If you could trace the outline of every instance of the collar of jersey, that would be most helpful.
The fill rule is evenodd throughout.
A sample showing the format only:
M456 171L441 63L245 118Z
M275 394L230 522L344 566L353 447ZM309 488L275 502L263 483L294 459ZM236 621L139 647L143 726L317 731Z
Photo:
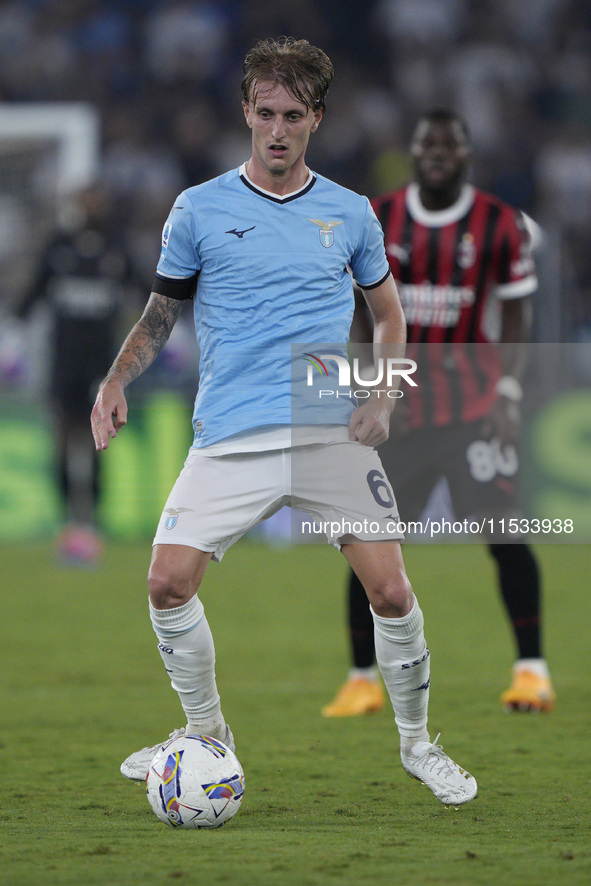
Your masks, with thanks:
M443 210L435 211L427 210L421 202L419 194L419 185L414 182L407 187L406 200L407 209L415 221L428 227L439 227L457 222L461 218L467 213L474 201L474 189L472 185L464 184L457 201L449 207Z
M261 188L254 184L249 178L246 172L246 162L239 168L239 174L241 179L246 186L256 193L274 202L282 204L292 201L305 194L313 187L317 179L316 175L310 170L309 175L304 185L296 191L281 197L271 192Z

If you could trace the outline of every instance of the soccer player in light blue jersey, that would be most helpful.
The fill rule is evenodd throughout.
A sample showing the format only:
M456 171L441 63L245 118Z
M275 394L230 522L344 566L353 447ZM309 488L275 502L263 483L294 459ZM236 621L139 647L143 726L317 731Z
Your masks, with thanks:
M187 725L171 734L208 734L234 748L233 736L222 714L214 670L214 644L197 590L211 557L220 560L227 548L249 529L288 503L329 525L328 538L343 553L365 587L375 622L377 659L394 708L403 767L409 775L427 784L443 804L460 805L474 798L477 790L475 779L453 762L428 735L429 655L423 632L423 617L404 569L398 531L386 536L367 527L397 521L396 504L374 447L386 439L394 399L383 385L359 405L347 397L335 398L329 409L293 397L294 368L347 345L354 304L353 279L362 288L374 322L374 343L386 353L400 353L405 341L404 317L384 250L383 234L367 200L311 171L304 160L309 139L321 123L334 67L323 51L302 40L283 38L259 42L246 56L242 86L245 120L252 133L252 156L239 168L180 194L164 227L162 251L149 301L100 388L91 418L96 450L103 450L128 419L124 388L151 364L166 342L185 300L193 298L196 330L201 351L200 382L193 420L195 438L184 466L166 504L155 537L149 576L150 613L161 656L186 715ZM158 744L132 754L120 767L126 778L143 781Z

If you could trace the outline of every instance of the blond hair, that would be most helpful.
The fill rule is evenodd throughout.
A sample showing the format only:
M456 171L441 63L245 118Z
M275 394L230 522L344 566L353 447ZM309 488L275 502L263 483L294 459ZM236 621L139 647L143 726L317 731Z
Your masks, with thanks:
M256 100L257 84L264 82L274 82L283 86L293 97L304 104L313 111L324 109L326 94L334 74L332 62L322 50L312 45L306 40L297 40L292 37L282 37L275 39L270 38L259 42L247 53L243 66L244 76L241 86L244 101L248 103Z

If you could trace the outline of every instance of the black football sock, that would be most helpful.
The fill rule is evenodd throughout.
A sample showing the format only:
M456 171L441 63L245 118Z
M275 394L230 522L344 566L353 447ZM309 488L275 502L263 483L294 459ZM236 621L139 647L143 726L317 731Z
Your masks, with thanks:
M353 663L355 668L362 669L371 668L375 663L374 624L366 593L360 581L354 572L350 570L348 594L349 618L349 625Z
M516 641L519 659L542 658L541 641L540 612L541 600L539 571L536 560L530 548L524 543L509 543L507 544L490 544L489 549L497 564L500 589L504 603L512 625Z

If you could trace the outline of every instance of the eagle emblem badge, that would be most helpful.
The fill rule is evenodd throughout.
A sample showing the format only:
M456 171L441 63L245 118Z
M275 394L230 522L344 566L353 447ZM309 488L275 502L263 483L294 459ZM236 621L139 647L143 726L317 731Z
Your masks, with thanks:
M178 521L180 514L186 512L193 510L188 508L182 507L177 508L166 508L164 512L170 514L165 521L165 527L168 531L174 529Z
M322 245L327 248L331 247L334 242L334 233L333 229L344 223L341 221L333 221L325 222L319 219L306 219L310 222L316 225L320 228L319 234Z

